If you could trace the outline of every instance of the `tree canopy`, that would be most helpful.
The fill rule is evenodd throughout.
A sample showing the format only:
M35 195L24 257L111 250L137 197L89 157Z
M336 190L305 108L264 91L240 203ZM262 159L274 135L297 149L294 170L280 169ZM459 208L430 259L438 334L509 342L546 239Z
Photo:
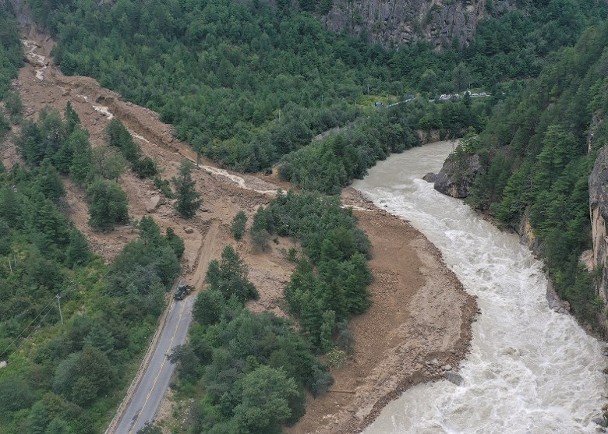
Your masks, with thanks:
M529 221L539 242L540 250L546 259L549 272L560 295L569 301L575 314L580 318L594 325L598 305L590 274L579 266L579 255L591 245L590 231L588 179L599 148L608 141L605 117L606 107L606 77L608 28L605 24L585 31L575 47L561 50L542 71L539 77L517 95L510 98L500 105L476 141L473 151L480 155L485 167L485 174L477 178L468 200L470 204L490 213L503 223L516 228L524 218Z

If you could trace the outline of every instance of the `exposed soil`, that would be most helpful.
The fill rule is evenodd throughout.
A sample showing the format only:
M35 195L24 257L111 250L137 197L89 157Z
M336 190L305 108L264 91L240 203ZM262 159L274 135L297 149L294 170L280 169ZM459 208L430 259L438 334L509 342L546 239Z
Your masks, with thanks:
M354 352L342 367L332 371L336 381L329 393L317 399L309 398L306 416L288 433L344 433L357 432L371 421L388 401L413 384L440 378L443 374L442 366L449 364L455 369L467 350L470 337L470 324L476 313L475 299L465 293L453 273L446 268L437 249L407 223L376 208L351 189L345 189L342 201L352 206L362 228L368 233L373 247L373 259L369 262L375 279L370 288L373 304L369 311L353 320L351 329L355 339ZM295 266L285 258L290 247L298 247L291 240L277 239L268 253L256 253L248 237L237 243L230 234L231 221L239 210L244 210L250 218L259 206L268 203L276 189L288 187L271 176L240 175L223 170L204 160L203 165L193 173L204 200L203 207L192 220L183 220L175 214L170 200L163 198L150 180L141 180L129 173L123 175L119 182L128 195L130 215L134 221L150 214L163 230L171 226L184 240L183 279L199 289L203 286L205 263L219 256L224 245L232 243L249 267L249 276L260 292L260 300L248 305L252 311L271 310L282 317L282 290ZM51 40L32 31L27 37L31 54L14 84L21 94L27 118L34 119L43 107L50 106L62 111L69 100L90 134L92 146L104 144L104 129L112 116L116 116L129 128L144 154L157 160L166 180L176 175L182 158L195 159L195 155L189 146L173 138L170 126L162 123L154 112L122 100L119 95L101 87L95 80L85 77L65 77L50 61ZM137 230L130 224L108 233L93 232L88 225L88 211L83 190L66 180L65 211L84 234L95 252L110 262L129 241L137 237ZM0 150L1 161L8 167L20 160L10 139ZM215 245L203 248L202 241L211 230ZM166 401L161 414L171 417L170 404ZM438 366L424 363L437 358Z
M360 226L368 235L372 243L373 259L369 262L375 279L370 288L373 304L366 313L353 319L350 326L355 339L354 353L341 368L332 370L335 381L329 393L316 399L310 397L306 414L297 425L286 430L289 434L312 433L358 433L373 420L384 406L406 389L421 382L443 378L446 365L454 371L468 351L471 335L471 324L477 312L477 306L473 297L467 294L453 272L447 269L438 250L421 234L406 222L379 209L361 197L357 191L347 187L342 194L343 204L352 205Z

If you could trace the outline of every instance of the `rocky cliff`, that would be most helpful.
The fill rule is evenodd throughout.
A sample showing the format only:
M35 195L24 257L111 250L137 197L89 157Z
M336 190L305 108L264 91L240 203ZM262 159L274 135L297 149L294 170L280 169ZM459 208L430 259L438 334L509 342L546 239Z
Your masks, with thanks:
M592 260L588 267L602 270L600 276L597 290L599 295L606 305L608 298L608 268L606 267L608 258L608 151L608 146L604 146L600 151L597 158L592 172L589 178L589 194L590 214L592 229Z
M441 170L438 174L429 173L423 177L426 181L434 183L434 188L441 193L447 195L457 198L464 198L468 196L471 187L475 178L480 172L482 168L479 156L474 154L468 154L461 152L453 152L446 160Z
M357 34L366 33L370 40L385 45L394 46L417 41L429 41L437 48L450 46L456 38L460 44L468 44L471 40L480 19L491 13L498 14L514 8L515 0L333 0L332 9L321 19L328 29L339 32L344 31Z

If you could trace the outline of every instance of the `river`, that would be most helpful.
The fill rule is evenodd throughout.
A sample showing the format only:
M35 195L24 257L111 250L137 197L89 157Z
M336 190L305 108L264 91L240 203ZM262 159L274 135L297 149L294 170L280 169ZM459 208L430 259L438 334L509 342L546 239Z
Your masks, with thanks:
M528 433L533 434L562 433L567 434L596 432L598 427L593 421L607 400L601 397L607 393L605 369L607 364L602 352L604 344L586 334L569 315L554 313L548 306L546 299L547 281L540 262L520 243L515 235L504 233L482 219L461 201L440 194L420 177L429 171L437 172L452 148L451 143L441 142L406 151L377 164L365 179L354 183L354 187L368 196L378 206L407 220L441 250L448 266L454 271L468 292L476 296L482 313L473 325L472 350L458 371L464 382L459 386L445 380L413 387L385 407L374 423L365 430L364 434L411 433L421 434L440 433Z

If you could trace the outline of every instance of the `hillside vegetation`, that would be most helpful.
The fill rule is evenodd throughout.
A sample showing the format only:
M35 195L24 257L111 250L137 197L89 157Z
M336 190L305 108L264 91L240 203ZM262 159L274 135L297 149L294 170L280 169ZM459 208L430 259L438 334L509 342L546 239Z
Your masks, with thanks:
M274 7L264 2L239 3L214 0L192 2L147 0L142 3L129 0L115 2L29 0L36 16L57 38L55 60L66 74L81 74L97 78L102 85L118 91L126 98L159 112L162 119L174 125L176 134L202 153L233 168L248 171L267 169L284 155L308 145L315 135L337 126L345 126L363 115L367 116L371 107L360 105L365 99L391 96L396 100L403 100L406 94L423 92L425 96L462 91L471 86L484 88L497 96L510 89L501 83L536 76L546 56L557 48L574 42L585 26L606 15L606 5L588 0L556 0L521 5L521 9L481 23L476 37L469 47L436 52L423 43L391 50L367 43L363 38L328 33L314 17L281 1ZM407 115L406 138L416 129L429 130L438 126L421 122L421 116ZM370 152L355 145L351 153L365 153L363 167L367 167L387 152ZM355 171L326 180L335 185L342 185L363 172ZM438 127L447 130L456 128L449 121ZM408 139L393 150L404 149L412 140ZM311 10L308 3L302 9Z
M62 175L68 175L83 188L88 185L91 204L91 226L109 230L117 217L126 218L126 198L123 213L111 214L121 206L120 200L97 190L107 187L121 196L122 191L113 181L105 180L94 166L87 132L69 105L63 115L50 109L42 111L37 122L22 121L22 107L18 95L7 88L23 60L16 23L0 7L0 96L5 96L0 113L0 142L4 146L10 124L22 122L16 141L25 165L16 164L8 172L0 163L0 333L0 360L9 362L0 372L0 433L99 433L115 410L146 346L164 306L164 296L179 270L180 240L170 232L164 237L152 219L141 219L139 240L129 243L110 267L91 253L86 240L65 215L65 192Z
M593 288L592 276L584 270L579 261L580 254L591 245L589 213L588 178L599 149L608 142L608 127L604 119L608 103L607 82L608 62L608 26L603 24L586 31L575 46L561 50L543 70L539 77L520 93L496 107L496 112L478 138L469 142L470 149L479 154L485 164L485 174L478 177L467 200L472 205L489 212L501 222L517 229L522 218L529 221L539 242L541 252L546 259L549 272L560 295L571 302L574 313L580 318L594 323L593 316L602 305ZM588 150L588 139L593 146Z
M63 214L62 204L64 189L58 171L49 157L39 164L26 167L15 165L10 172L0 173L0 230L2 234L0 253L0 298L4 301L0 307L0 358L8 361L8 366L0 371L0 431L8 433L30 432L93 433L99 432L121 399L124 388L131 380L131 376L164 307L164 296L179 271L180 244L171 232L164 237L152 219L145 218L139 223L140 239L128 244L110 267L90 253L85 239Z

